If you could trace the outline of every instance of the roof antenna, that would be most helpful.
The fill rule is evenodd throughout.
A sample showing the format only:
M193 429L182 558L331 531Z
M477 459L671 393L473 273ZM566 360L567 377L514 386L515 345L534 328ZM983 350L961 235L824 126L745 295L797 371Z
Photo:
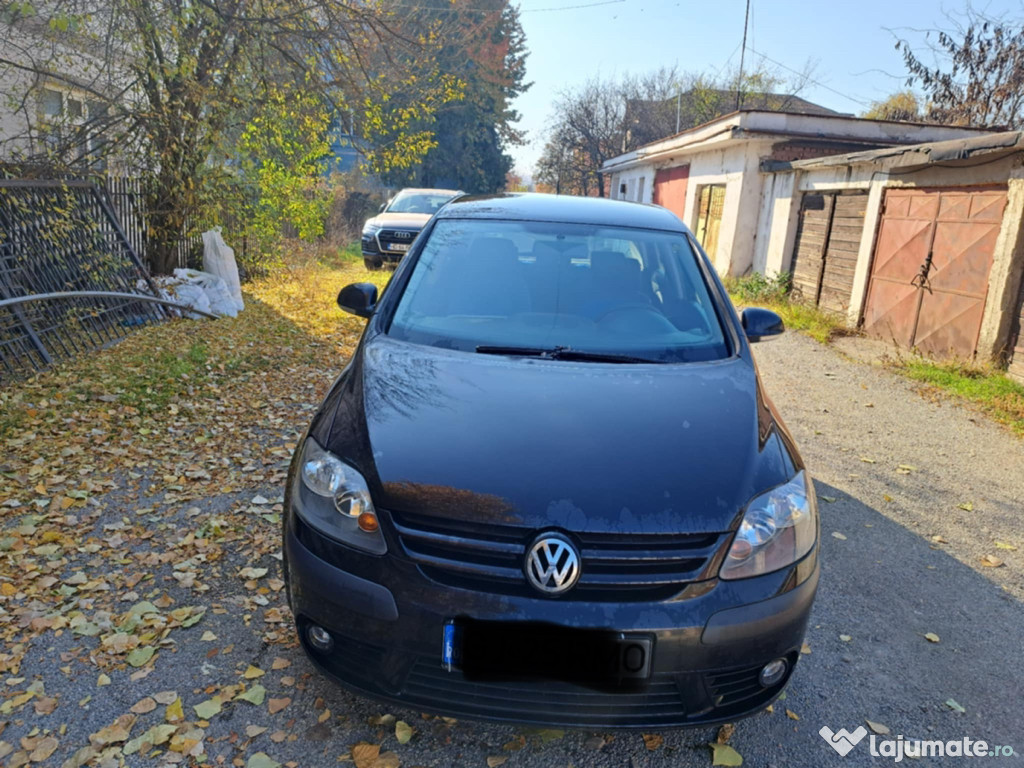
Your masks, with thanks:
M750 0L746 0L746 7L743 36L739 69L739 73L736 86L736 111L740 111L742 99L742 89L744 64L750 8Z

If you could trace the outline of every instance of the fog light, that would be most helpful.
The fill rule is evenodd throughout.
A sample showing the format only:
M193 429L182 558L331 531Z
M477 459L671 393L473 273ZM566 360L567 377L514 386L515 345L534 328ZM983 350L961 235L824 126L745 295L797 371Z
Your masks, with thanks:
M333 646L333 639L330 633L324 628L314 624L309 626L307 630L307 637L311 645L316 649L323 652L329 652Z
M760 683L763 687L768 688L773 686L782 680L788 668L787 660L781 659L777 659L766 664L760 673L759 678Z

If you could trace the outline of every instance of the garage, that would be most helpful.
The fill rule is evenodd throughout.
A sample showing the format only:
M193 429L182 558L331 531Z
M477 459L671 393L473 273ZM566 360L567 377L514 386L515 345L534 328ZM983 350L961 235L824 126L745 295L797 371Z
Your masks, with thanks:
M685 204L690 167L689 164L656 170L655 174L652 200L654 204L662 206L671 211L681 218L685 216Z
M969 359L976 353L993 259L1007 198L1005 186L933 189L886 189L874 253L863 324L866 332L935 357Z
M792 292L794 298L834 313L846 314L849 308L867 203L867 194L861 191L845 193L807 193L802 198L797 231L791 260Z
M717 258L717 252L720 229L723 215L726 190L726 185L707 185L700 188L697 223L695 235L701 246L713 261Z

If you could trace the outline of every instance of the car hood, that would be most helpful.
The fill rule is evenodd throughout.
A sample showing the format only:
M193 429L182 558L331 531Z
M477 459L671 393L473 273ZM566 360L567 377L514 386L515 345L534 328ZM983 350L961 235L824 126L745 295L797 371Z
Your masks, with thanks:
M347 416L335 419L332 444L358 433L366 454L361 463L381 508L478 522L590 532L654 533L719 532L731 529L751 497L786 480L793 472L793 463L779 439L770 409L760 394L757 373L750 358L680 365L620 365L510 358L437 349L379 337L367 340L353 369Z
M394 213L386 212L378 215L370 219L366 222L366 226L372 225L383 227L405 228L419 230L430 220L430 214L400 213Z

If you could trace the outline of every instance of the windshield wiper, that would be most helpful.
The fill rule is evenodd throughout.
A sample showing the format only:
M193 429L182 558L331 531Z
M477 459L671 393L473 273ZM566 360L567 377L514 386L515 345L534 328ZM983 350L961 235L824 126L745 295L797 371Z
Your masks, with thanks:
M646 358L613 353L593 352L578 350L565 346L559 346L548 348L490 345L480 345L476 347L476 353L529 357L553 360L637 364L657 364L662 362Z

